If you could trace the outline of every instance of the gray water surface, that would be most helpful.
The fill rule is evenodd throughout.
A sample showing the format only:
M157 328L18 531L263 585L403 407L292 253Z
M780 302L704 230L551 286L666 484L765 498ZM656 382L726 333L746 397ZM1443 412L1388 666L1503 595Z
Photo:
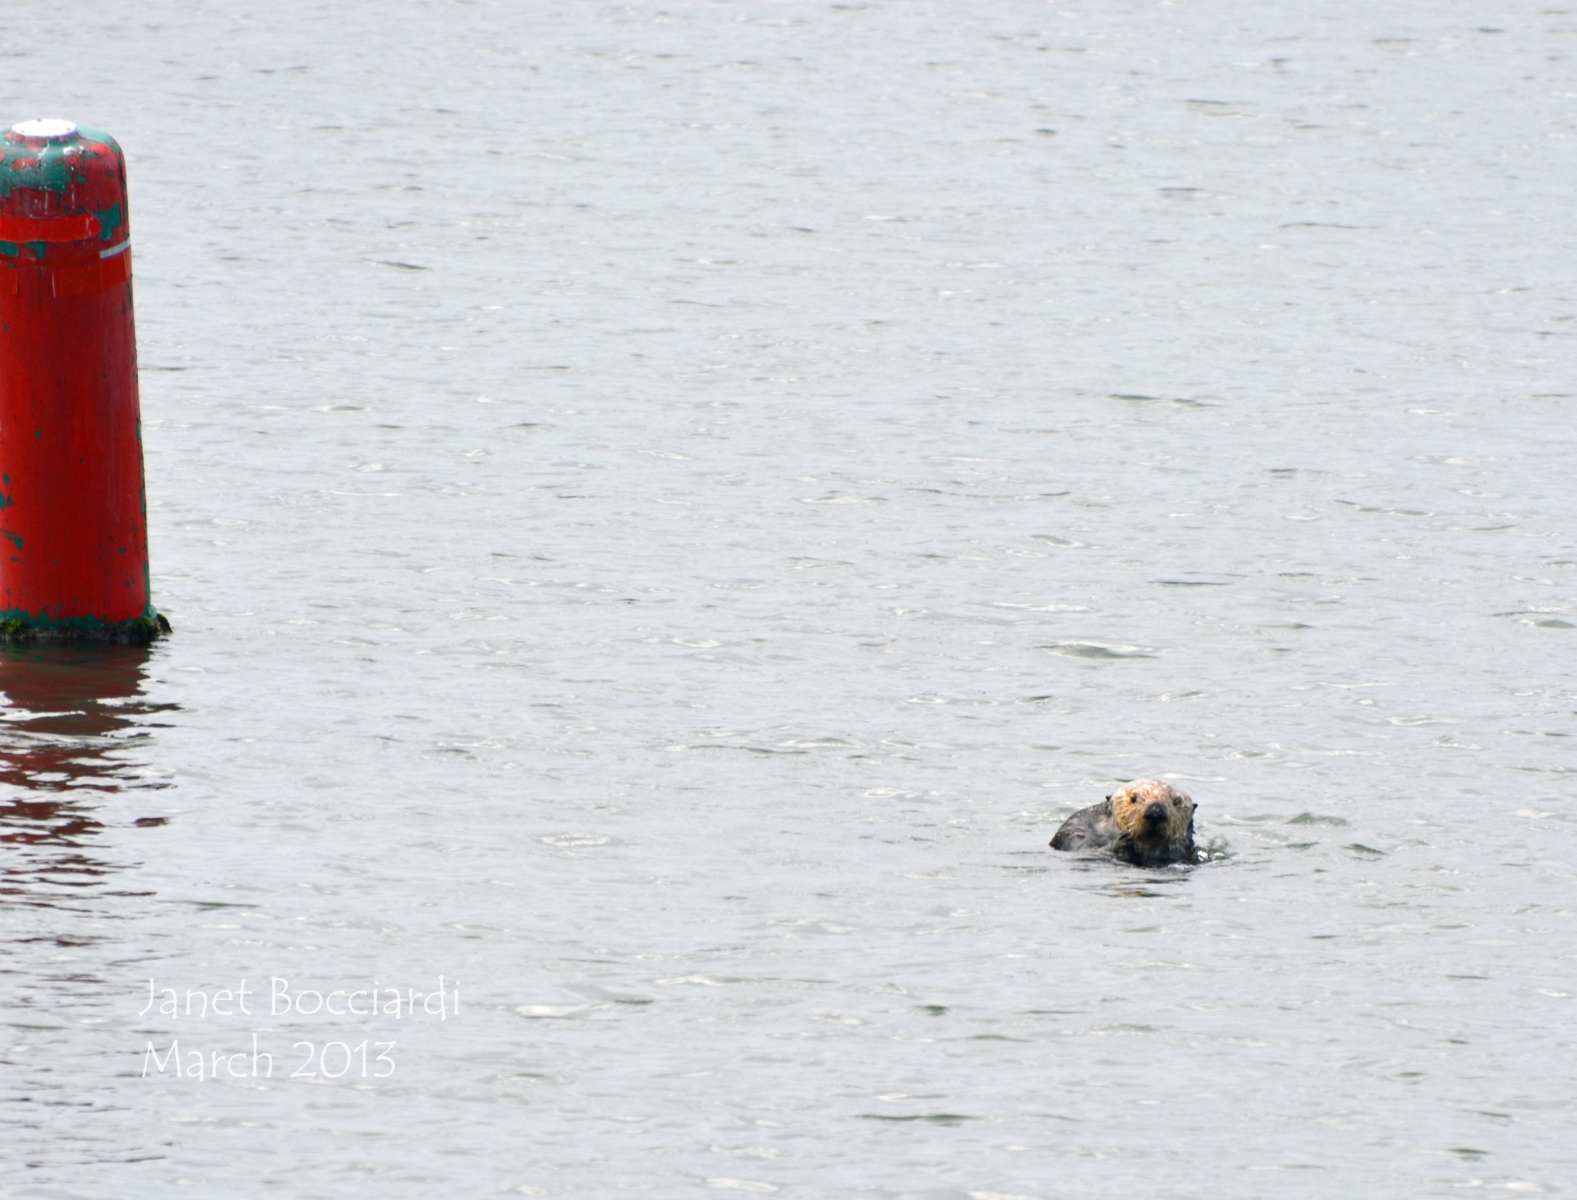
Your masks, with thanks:
M5 121L58 114L111 130L128 151L155 597L177 632L150 651L11 649L0 655L2 1189L18 1197L617 1195L926 1198L1394 1196L1570 1192L1574 1118L1577 526L1574 234L1577 10L1544 4L730 4L169 5L5 6L0 42ZM1057 823L1123 781L1153 774L1190 791L1211 862L1147 872L1048 851Z

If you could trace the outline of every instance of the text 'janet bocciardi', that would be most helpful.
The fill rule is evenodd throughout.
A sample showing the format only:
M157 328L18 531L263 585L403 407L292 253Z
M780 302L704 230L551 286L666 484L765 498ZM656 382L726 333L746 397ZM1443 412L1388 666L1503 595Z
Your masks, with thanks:
M460 984L439 975L436 990L381 986L377 981L360 988L295 988L287 978L271 976L266 989L254 989L243 978L237 988L181 989L161 986L149 978L146 1001L138 1017L180 1022L222 1023L239 1019L325 1017L388 1021L432 1018L443 1021L460 1016ZM230 1079L275 1079L276 1055L261 1039L278 1040L278 1072L280 1078L387 1079L395 1074L397 1041L352 1036L338 1040L293 1042L287 1055L279 1030L251 1031L247 1049L182 1046L177 1035L162 1047L150 1038L143 1053L142 1077L177 1078L196 1082Z

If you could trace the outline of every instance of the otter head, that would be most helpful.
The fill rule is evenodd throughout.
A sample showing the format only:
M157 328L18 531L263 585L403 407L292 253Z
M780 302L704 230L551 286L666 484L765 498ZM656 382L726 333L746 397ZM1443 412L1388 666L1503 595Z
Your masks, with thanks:
M1187 794L1163 782L1152 780L1137 780L1126 785L1110 797L1114 824L1141 847L1160 846L1186 838L1191 830L1195 804Z

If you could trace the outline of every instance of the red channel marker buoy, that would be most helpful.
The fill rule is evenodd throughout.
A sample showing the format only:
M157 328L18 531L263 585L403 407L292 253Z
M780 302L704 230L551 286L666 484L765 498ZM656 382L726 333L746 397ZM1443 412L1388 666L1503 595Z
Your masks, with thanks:
M124 155L110 136L60 119L19 122L0 138L0 638L147 641L170 629L151 604Z

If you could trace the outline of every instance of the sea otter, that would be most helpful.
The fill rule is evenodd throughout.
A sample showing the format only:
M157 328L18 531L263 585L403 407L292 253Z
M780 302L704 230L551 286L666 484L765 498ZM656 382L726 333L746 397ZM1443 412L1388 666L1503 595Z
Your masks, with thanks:
M1191 863L1198 862L1193 833L1194 802L1187 794L1163 782L1148 779L1131 782L1099 803L1070 815L1049 844L1056 850L1107 853L1122 861L1139 866L1158 866L1176 862Z

